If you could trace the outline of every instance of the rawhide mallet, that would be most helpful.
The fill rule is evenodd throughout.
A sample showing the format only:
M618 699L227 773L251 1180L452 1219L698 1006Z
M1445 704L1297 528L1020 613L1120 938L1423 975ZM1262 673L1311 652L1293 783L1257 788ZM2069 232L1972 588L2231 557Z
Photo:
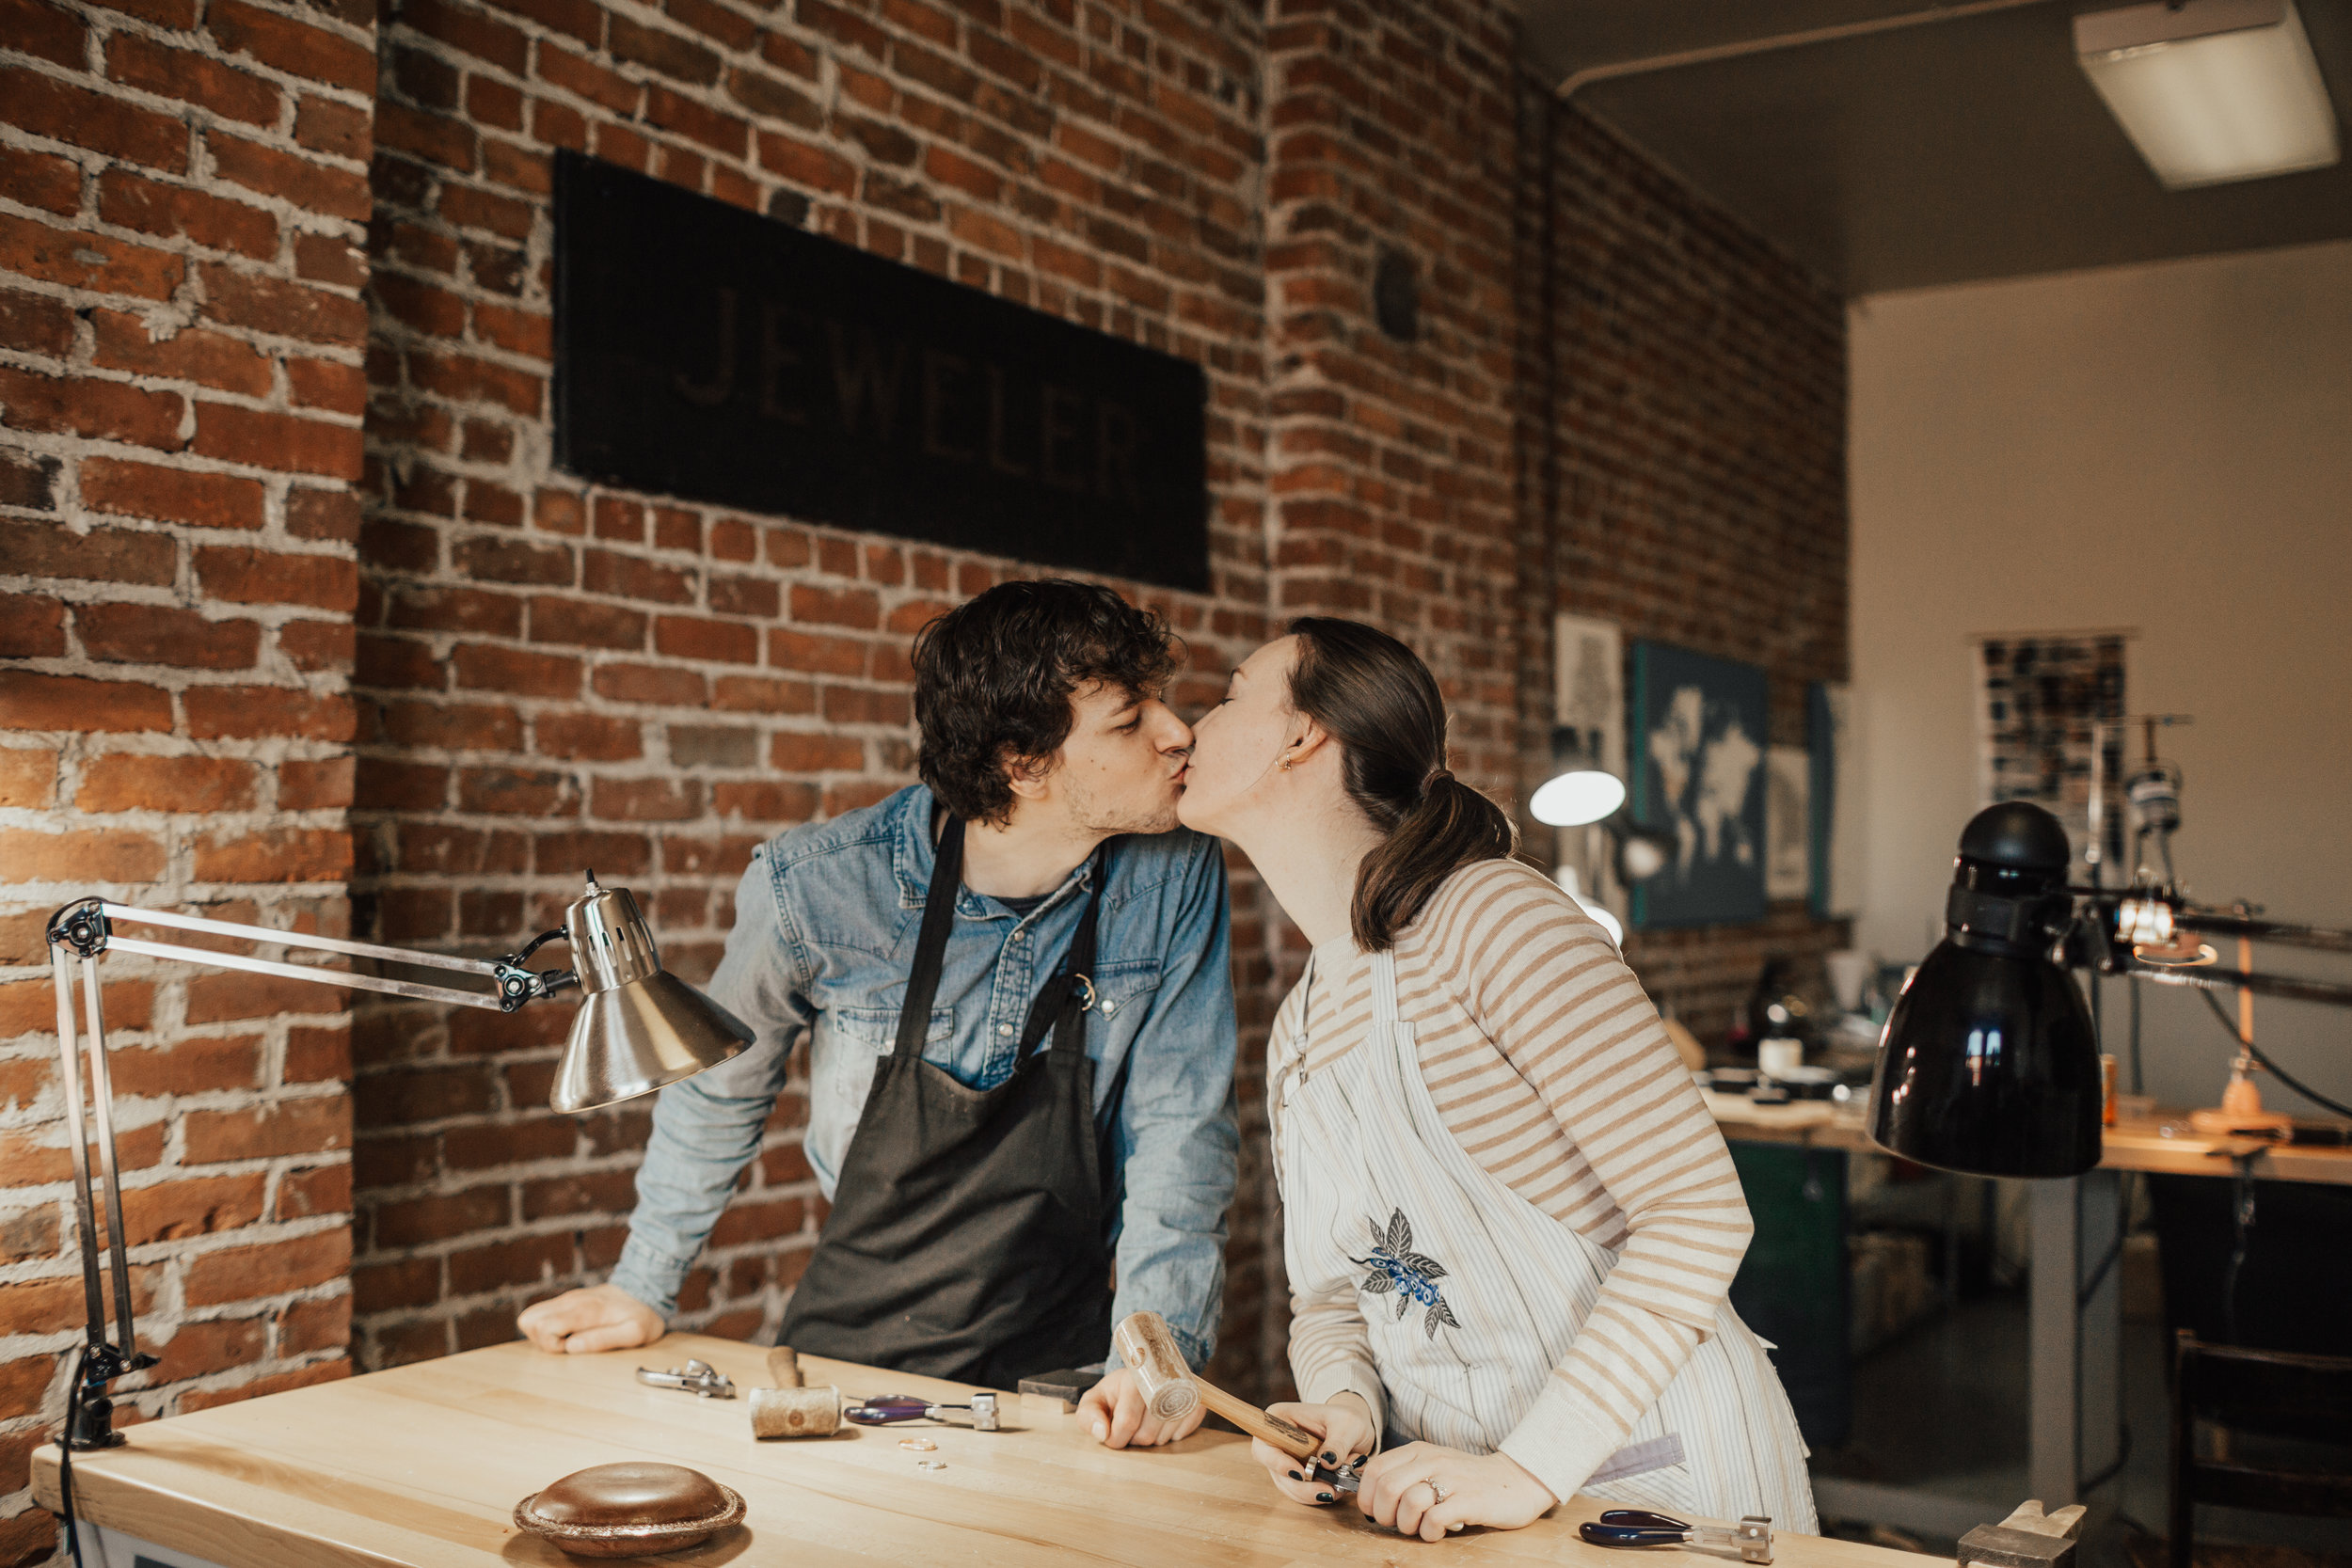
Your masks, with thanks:
M831 1435L839 1429L841 1400L837 1386L804 1387L795 1351L789 1346L778 1346L769 1353L766 1365L778 1386L750 1390L750 1416L755 1439Z
M1164 1421L1178 1420L1201 1403L1246 1433L1314 1465L1317 1478L1346 1491L1356 1490L1356 1477L1350 1471L1331 1470L1317 1463L1324 1441L1305 1429L1223 1390L1190 1370L1162 1315L1145 1310L1129 1315L1115 1329L1114 1344L1135 1376L1151 1414Z

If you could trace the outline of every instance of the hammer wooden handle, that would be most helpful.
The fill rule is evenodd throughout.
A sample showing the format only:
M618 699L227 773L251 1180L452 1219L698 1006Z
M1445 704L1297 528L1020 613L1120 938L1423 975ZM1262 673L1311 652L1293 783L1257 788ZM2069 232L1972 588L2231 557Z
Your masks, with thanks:
M798 1364L797 1352L790 1346L778 1346L770 1351L766 1357L767 1368L777 1388L796 1388L803 1386L803 1378Z
M1303 1460L1313 1456L1323 1448L1323 1440L1305 1429L1227 1392L1195 1374L1193 1379L1204 1405L1243 1431L1295 1457Z

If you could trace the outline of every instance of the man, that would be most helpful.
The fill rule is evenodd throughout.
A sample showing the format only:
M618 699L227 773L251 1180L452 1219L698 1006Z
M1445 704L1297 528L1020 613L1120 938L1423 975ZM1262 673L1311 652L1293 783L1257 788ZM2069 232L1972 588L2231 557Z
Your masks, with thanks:
M930 624L915 641L919 784L834 820L790 829L756 850L737 892L736 922L708 993L756 1031L757 1042L736 1059L661 1092L627 1244L611 1281L530 1307L518 1325L544 1351L581 1354L644 1344L660 1336L679 1287L759 1140L799 1035L810 1037L807 1158L833 1211L784 1318L782 1340L808 1353L1008 1388L1021 1376L1106 1359L1111 1323L1134 1309L1160 1311L1196 1366L1207 1359L1221 1305L1224 1222L1237 1159L1227 882L1216 842L1177 828L1175 808L1191 734L1159 698L1175 660L1166 625L1102 587L1048 579L1002 584ZM1096 1436L1115 1447L1173 1441L1200 1423L1152 1418L1130 1372L1115 1369L1087 1397Z

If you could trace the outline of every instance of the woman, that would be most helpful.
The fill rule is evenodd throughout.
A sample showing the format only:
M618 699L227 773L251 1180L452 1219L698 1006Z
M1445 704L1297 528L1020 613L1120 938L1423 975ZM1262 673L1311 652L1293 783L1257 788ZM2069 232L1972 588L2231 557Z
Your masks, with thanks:
M1725 1297L1753 1227L1726 1148L1645 997L1603 931L1547 878L1510 859L1516 834L1502 812L1444 769L1446 713L1428 668L1394 638L1355 622L1309 617L1248 658L1197 732L1179 813L1185 825L1235 842L1314 947L1303 977L1280 1008L1269 1045L1269 1112L1294 1302L1290 1359L1304 1403L1275 1405L1343 1458L1388 1446L1365 1465L1358 1506L1379 1522L1432 1541L1466 1525L1519 1528L1575 1492L1686 1515L1769 1514L1784 1528L1816 1528L1804 1447L1778 1377ZM1333 1502L1290 1457L1261 1442L1254 1451L1299 1502Z

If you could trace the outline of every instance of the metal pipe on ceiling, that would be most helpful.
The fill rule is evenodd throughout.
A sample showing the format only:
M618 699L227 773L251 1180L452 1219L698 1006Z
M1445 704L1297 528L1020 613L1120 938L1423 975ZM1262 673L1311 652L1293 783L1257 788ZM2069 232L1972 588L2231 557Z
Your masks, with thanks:
M1554 88L1556 97L1565 102L1581 89L1595 83L1682 67L1744 57L1796 47L1877 34L2041 4L2048 0L1966 0L1924 10L1823 26L1758 39L1738 40L1657 55L1582 68L1563 78Z

